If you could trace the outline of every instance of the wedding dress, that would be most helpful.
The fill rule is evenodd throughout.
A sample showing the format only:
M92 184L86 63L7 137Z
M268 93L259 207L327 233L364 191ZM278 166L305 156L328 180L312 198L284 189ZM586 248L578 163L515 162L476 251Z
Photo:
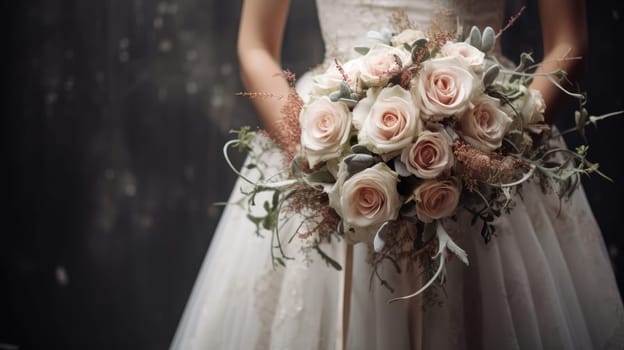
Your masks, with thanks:
M454 259L448 263L444 291L440 296L440 304L422 308L420 298L388 305L388 299L413 292L421 281L408 270L399 275L389 266L383 266L380 271L396 290L392 294L376 280L370 283L371 268L367 262L368 247L362 244L353 247L351 286L347 290L350 307L347 315L344 308L345 274L329 267L318 257L310 263L299 259L288 262L286 268L272 268L270 253L270 239L255 236L255 227L246 217L247 211L235 205L226 207L172 343L172 349L340 349L344 344L350 349L624 349L624 310L601 235L582 188L577 190L570 200L561 203L555 195L544 196L536 183L524 185L513 212L496 220L497 234L486 246L477 227L471 226L467 216L461 214L455 226L447 228L467 254L471 263L468 267ZM478 0L458 1L402 0L317 0L318 11L329 58L341 57L371 29L390 28L390 18L397 9L403 9L414 24L426 29L435 11L442 5L452 9L468 29L471 25L500 27L503 19L503 0ZM345 266L346 258L344 241L323 247L326 253ZM297 256L299 247L295 241L286 247L288 255ZM240 197L240 181L234 188L230 202L237 202ZM310 86L308 76L298 83L302 95ZM277 157L267 161L279 164ZM296 223L291 219L291 233Z

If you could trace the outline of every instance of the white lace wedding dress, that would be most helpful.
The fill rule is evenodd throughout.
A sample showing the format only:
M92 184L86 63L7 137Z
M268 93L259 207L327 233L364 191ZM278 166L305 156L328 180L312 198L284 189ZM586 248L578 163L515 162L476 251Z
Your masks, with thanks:
M227 207L223 215L172 344L173 349L340 349L345 341L347 349L624 349L624 311L601 235L583 192L580 188L569 201L561 204L555 196L544 197L536 184L524 185L516 209L496 222L498 235L486 246L477 228L470 225L469 218L461 215L456 227L448 228L468 254L470 261L469 268L454 259L448 266L445 289L440 306L428 306L423 312L418 298L388 305L387 299L413 292L418 278L408 272L398 276L390 267L381 271L396 289L392 294L375 280L370 284L371 267L366 263L367 249L365 245L355 245L347 332L343 324L345 275L329 267L317 257L311 265L300 260L288 262L287 268L272 269L269 240L254 236L254 225L246 219L246 211L236 206ZM441 3L454 11L467 27L472 25L501 27L503 13L503 0L434 1L426 0L317 0L320 22L330 56L343 55L371 29L390 27L391 13L403 8L413 23L425 28ZM344 242L336 242L324 249L345 266ZM231 197L232 203L240 196L238 183ZM287 254L296 255L298 247L290 243ZM299 86L303 92L309 86L304 78Z

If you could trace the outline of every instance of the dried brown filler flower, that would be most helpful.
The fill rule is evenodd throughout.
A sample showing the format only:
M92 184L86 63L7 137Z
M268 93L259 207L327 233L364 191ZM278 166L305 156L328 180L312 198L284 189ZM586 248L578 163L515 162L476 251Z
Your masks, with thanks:
M299 143L300 145L301 130L299 120L299 116L304 104L302 99L298 94L295 87L296 79L295 74L287 70L283 72L284 78L288 81L290 88L287 98L280 111L282 117L278 120L276 130L279 130L279 133L274 132L269 135L274 142L283 149L285 157L285 161L289 164L296 154Z
M416 27L413 23L409 18L405 10L403 9L396 9L392 14L390 21L394 31L398 33L408 29L413 29Z
M453 148L454 154L458 163L462 166L461 175L464 186L470 191L474 191L480 182L492 184L508 183L517 180L519 172L528 171L530 167L527 162L512 156L503 156L502 154L494 152L484 152L458 140L454 143Z
M297 184L293 191L284 208L285 212L296 213L302 217L305 221L301 226L298 234L300 239L306 239L313 235L317 235L321 241L329 239L331 235L335 233L341 219L334 209L329 206L329 198L327 194L317 189L312 188L304 184Z

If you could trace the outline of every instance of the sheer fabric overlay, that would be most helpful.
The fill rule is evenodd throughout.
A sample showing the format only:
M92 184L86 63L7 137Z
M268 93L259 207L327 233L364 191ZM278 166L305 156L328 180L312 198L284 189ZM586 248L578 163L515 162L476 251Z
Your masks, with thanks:
M499 218L496 223L497 236L486 245L467 213L460 213L458 221L445 228L469 255L469 268L454 259L448 264L444 292L440 294L440 304L423 308L421 298L387 305L390 298L411 293L421 282L416 272L397 274L391 265L381 266L379 271L396 290L392 294L375 279L371 280L371 266L367 263L368 247L361 244L354 247L349 323L346 345L350 349L624 349L624 310L601 234L582 189L577 190L570 200L561 202L555 195L544 196L537 182L524 185L511 214ZM226 208L217 229L172 344L171 349L341 349L344 272L335 271L314 254L312 263L299 259L287 262L287 268L272 268L269 239L255 236L255 226L246 218L247 210L233 204ZM469 30L470 25L501 27L503 12L503 1L470 0L466 1L387 0L381 1L317 0L319 18L327 49L327 59L346 58L349 49L370 30L390 26L390 18L397 9L404 9L414 25L426 29L435 12L442 6L452 10ZM345 266L345 243L335 240L323 250ZM296 228L298 220L294 216L282 230L284 237L289 237ZM300 79L298 88L304 97L311 85L308 74ZM300 247L296 239L286 247L288 255L298 256ZM282 165L278 154L266 156L277 172ZM239 202L242 184L238 181L229 202Z

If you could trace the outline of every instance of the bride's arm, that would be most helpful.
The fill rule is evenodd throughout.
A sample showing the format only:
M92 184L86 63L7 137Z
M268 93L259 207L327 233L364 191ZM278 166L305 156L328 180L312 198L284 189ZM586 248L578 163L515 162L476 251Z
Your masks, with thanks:
M281 96L287 96L289 87L286 81L278 74L282 72L280 65L281 49L283 34L290 2L286 0L245 0L243 4L239 29L238 42L238 54L242 80L248 92L266 92ZM252 100L264 126L271 131L275 131L276 122L280 115L280 109L284 99L280 100L276 98L256 98Z
M544 60L536 73L546 73L561 69L568 73L568 80L573 83L581 79L584 68L584 59L568 59L575 57L584 57L587 49L587 30L585 6L585 0L540 0L539 5L539 11L542 30L544 50ZM545 78L539 77L534 80L531 87L541 91L545 100L547 108L545 117L548 123L554 123L558 111L567 96ZM562 85L569 89L575 87L562 81Z

